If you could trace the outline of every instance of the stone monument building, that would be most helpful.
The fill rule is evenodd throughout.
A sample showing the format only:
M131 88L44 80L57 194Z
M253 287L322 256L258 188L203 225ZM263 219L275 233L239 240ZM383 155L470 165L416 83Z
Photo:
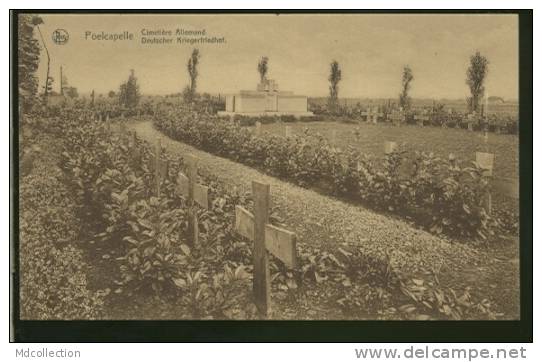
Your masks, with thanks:
M307 96L297 95L290 91L279 91L278 84L273 80L267 79L257 85L257 90L242 90L236 94L226 96L226 110L217 113L223 116L243 115L250 116L269 116L292 115L297 117L304 116L310 116L314 114L308 110Z

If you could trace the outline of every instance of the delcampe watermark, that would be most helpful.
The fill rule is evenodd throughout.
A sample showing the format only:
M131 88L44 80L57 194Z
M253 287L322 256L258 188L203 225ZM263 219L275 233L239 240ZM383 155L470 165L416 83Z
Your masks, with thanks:
M444 347L434 348L426 344L425 348L411 346L403 349L399 348L356 348L355 351L356 358L361 359L452 359L456 359L472 361L479 359L526 359L526 348L458 348L448 348Z

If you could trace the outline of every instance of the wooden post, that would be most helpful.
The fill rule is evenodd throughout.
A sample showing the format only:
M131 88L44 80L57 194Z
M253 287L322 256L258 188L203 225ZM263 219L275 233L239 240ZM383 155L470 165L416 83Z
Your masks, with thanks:
M265 226L268 221L269 215L270 185L252 181L252 190L254 202L254 248L253 252L254 264L253 290L254 292L255 303L262 315L267 316L268 310L270 303L270 285L269 262L268 253L265 246Z
M199 241L199 228L197 214L197 209L194 202L194 191L197 180L197 172L198 162L197 158L192 155L187 155L185 158L187 163L188 185L188 214L189 218L188 223L188 229L189 237L191 240L192 245L197 245Z
M242 236L250 240L254 241L253 252L254 263L253 272L253 286L254 302L262 316L267 316L270 309L270 289L269 253L273 254L289 268L296 268L297 264L296 241L296 236L293 232L268 224L270 202L270 185L256 182L252 182L252 188L254 204L254 215L241 206L237 205L235 209L235 230Z
M484 114L486 122L486 123L490 120L488 119L489 113L488 115L489 108L488 93L486 88L485 101L485 105L483 109L484 109Z
M156 193L156 197L160 197L161 185L160 165L161 147L161 138L157 137L155 152L154 169L155 173Z
M485 209L487 214L490 215L491 215L492 209L492 199L491 192L488 190L487 194L485 195L484 204L484 209Z
M336 145L337 133L338 132L334 129L332 130L331 139L331 143L334 147Z
M126 124L124 120L125 119L121 119L119 127L121 134L124 134L126 131Z
M476 152L475 157L476 155L476 162L480 167L484 169L483 173L483 177L487 178L488 186L493 175L494 154L490 153ZM484 199L484 208L489 216L492 210L492 199L489 187L487 193Z
M257 121L256 120L255 127L256 127L255 130L255 134L258 136L262 135L261 134L261 122Z
M475 120L475 113L473 112L467 116L467 126L469 131L474 131L473 124Z
M451 166L455 168L457 164L456 163L456 157L454 153L450 153L448 157L449 161L451 165Z
M206 210L209 210L209 188L197 183L197 166L198 162L197 158L191 155L187 155L185 158L185 162L187 166L187 176L180 171L177 178L177 193L185 197L188 208L188 240L191 245L196 245L199 241L199 227L197 213L197 204Z

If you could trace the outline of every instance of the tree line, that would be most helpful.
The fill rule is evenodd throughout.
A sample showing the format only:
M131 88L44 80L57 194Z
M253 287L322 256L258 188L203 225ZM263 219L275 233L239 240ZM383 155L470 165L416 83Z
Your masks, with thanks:
M485 93L484 83L487 76L489 62L486 57L482 55L478 51L470 57L470 64L466 73L466 82L470 91L470 96L466 99L469 112L480 112L480 105ZM189 84L185 86L182 95L183 100L188 103L194 101L197 96L197 79L199 75L198 66L200 61L201 55L198 49L193 49L192 53L187 62L187 69L189 77ZM342 71L337 60L333 60L330 64L329 76L328 77L329 85L328 108L332 113L338 109L339 105L339 83L342 79ZM398 104L404 110L410 110L412 103L410 92L414 78L413 71L409 65L405 65L402 72L401 89L398 98ZM139 89L136 79L132 70L128 81L122 84L120 90L119 102L128 107L136 106L139 98ZM263 56L258 61L257 68L260 78L260 82L263 83L267 80L267 76L269 69L269 57Z
M42 100L47 101L47 96L51 93L53 80L49 70L50 56L39 26L43 21L39 16L27 14L20 14L18 25L18 67L20 104L23 110L28 110L36 101L38 90L38 83L36 73L39 65L40 53L39 41L34 38L34 30L38 30L47 58L47 71ZM481 102L485 93L484 83L488 73L489 65L489 60L478 51L470 57L470 63L466 73L466 81L471 95L466 99L469 112L479 112ZM199 67L201 56L199 49L194 48L187 62L186 68L189 76L189 84L185 86L181 94L184 101L190 103L197 99L197 81L199 74ZM131 70L128 79L120 85L118 93L119 104L128 108L134 107L138 104L140 97L139 85L134 70ZM343 77L342 71L338 60L333 60L330 64L328 77L329 85L328 107L331 112L335 111L339 106L339 84ZM398 104L405 110L409 110L411 106L410 92L414 78L413 72L409 65L404 65L402 73L401 89L398 98ZM263 56L258 60L257 69L262 83L266 81L269 68L269 60L268 56ZM108 97L114 97L116 92L110 91Z

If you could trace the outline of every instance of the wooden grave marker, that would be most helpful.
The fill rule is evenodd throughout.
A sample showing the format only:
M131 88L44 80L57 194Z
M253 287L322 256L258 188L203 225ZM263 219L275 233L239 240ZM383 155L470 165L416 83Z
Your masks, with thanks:
M131 143L131 147L134 148L137 146L137 134L135 130L133 130L132 133Z
M187 175L181 172L179 172L177 179L177 193L186 198L188 206L188 234L192 245L196 245L199 241L199 233L197 211L196 203L207 211L209 208L209 187L197 183L197 179L198 159L192 155L186 155L185 159L187 166Z
M378 117L380 117L384 116L384 114L380 112L378 112L378 108L371 108L367 107L366 111L361 112L361 115L365 117L366 117L366 121L375 124L377 124L378 120Z
M424 113L420 115L416 114L414 117L415 120L418 126L424 127L424 123L425 121L429 121L430 119L429 115L426 113Z
M260 136L261 134L261 123L260 121L256 121L255 124L255 134L256 136Z
M109 134L111 134L111 123L108 121L106 121L106 132Z
M120 120L119 129L122 134L126 133L127 129L126 127L126 123L122 118L121 122Z
M483 174L482 172L483 177L491 178L493 176L494 154L481 152L476 152L475 156L476 158L476 162L483 170ZM492 198L489 188L484 202L484 207L487 213L487 214L491 214L492 206Z
M405 120L405 116L403 111L397 111L395 110L391 112L390 119L394 125L397 125L403 123Z
M292 133L291 126L287 125L285 127L285 137L291 137L292 135Z
M389 154L393 152L397 149L397 143L395 142L389 141L385 141L384 144L384 152L385 154Z
M269 224L270 194L270 185L252 181L252 190L254 202L254 215L240 205L236 205L235 229L240 235L250 240L254 241L253 256L254 260L253 277L253 291L256 305L260 313L267 317L270 308L271 282L269 268L269 257L268 252L270 252L289 267L292 268L296 267L297 262L296 245L296 237L295 233L289 231Z
M129 144L130 153L130 157L133 164L137 167L139 167L141 163L141 151L137 144L137 135L135 129L132 134L132 136L131 140Z
M475 155L476 158L476 162L480 167L484 169L483 175L486 176L493 176L494 154L492 153L478 152L477 151Z
M457 158L455 154L453 153L449 153L448 158L449 163L450 161L451 166L455 168L457 165Z
M156 197L160 197L161 191L161 185L163 180L167 177L169 164L167 160L162 159L162 153L161 140L158 136L155 147L155 151L152 155L154 159L150 164L150 171L154 172L155 178L155 193Z
M383 113L379 112L378 113L378 108L373 108L370 117L372 120L373 125L378 123L378 119L379 117L383 117Z
M473 112L467 116L467 126L469 131L473 131L474 130L473 126L476 120L476 114L477 113Z
M372 121L371 120L371 110L368 106L367 109L365 111L361 112L361 115L366 118L364 119L368 122Z

